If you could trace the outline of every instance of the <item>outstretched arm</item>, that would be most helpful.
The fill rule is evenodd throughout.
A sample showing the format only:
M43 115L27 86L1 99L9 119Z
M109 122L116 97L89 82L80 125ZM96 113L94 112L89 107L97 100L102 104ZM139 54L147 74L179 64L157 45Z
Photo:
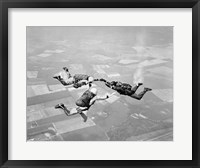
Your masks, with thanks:
M105 100L109 98L109 96L107 95L104 97L97 97L96 100Z
M86 80L82 80L78 82L73 84L73 87L78 88L84 85L87 85L88 83L88 81Z
M101 100L105 100L109 98L109 96L107 94L106 97L97 97L97 96L93 98L90 102L90 106L94 104L96 102L94 101Z
M105 84L107 87L112 88L112 87L111 83L106 81Z
M101 81L106 82L106 80L102 78L98 79L97 78L93 80L95 81Z
M88 81L86 80L81 80L76 83L88 83Z

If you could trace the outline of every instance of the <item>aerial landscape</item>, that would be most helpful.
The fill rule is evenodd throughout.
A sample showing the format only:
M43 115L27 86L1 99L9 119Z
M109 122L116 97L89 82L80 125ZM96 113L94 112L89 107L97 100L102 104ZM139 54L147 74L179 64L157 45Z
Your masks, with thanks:
M147 27L149 26L138 26L108 27L104 26L94 27L78 27L28 26L26 30L26 40L27 84L27 108L26 117L27 135L26 140L29 141L173 141L173 38L173 27L165 26ZM144 87L150 87L152 91L147 92L141 100L138 100L125 95L121 95L112 89L105 86L103 82L95 81L91 84L97 88L99 95L111 95L108 99L96 102L88 111L88 118L85 123L80 115L67 116L61 109L55 109L55 105L59 103L63 103L69 108L74 108L76 100L88 89L87 85L77 88L70 86L64 86L52 77L56 74L61 71L63 67L67 67L72 75L77 74L87 74L95 78L102 78L108 81L120 81L133 85L140 82L144 84L137 91L137 93L141 92Z

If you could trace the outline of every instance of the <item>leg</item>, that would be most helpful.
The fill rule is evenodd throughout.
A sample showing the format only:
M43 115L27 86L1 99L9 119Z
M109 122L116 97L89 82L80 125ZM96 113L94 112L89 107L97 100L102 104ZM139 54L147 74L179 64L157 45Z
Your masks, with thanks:
M61 104L56 105L55 107L56 109L60 108L64 111L66 115L70 116L71 114L70 115L70 110L67 109L64 104L61 103Z
M54 75L53 78L55 79L60 80L60 76L58 75Z
M145 93L152 90L153 89L148 88L144 88L144 90L138 94L135 94L135 93L131 95L129 96L138 100L141 100Z
M65 72L69 72L68 68L67 67L63 67L63 69Z
M84 107L80 108L82 107L78 107L76 108L78 113L83 113L81 112L89 110L89 107Z
M69 71L67 67L63 67L63 69L66 73L68 76L68 78L72 77L72 76Z
M77 107L79 108L76 108L78 113L80 114L84 121L85 122L86 122L88 117L87 116L87 110L90 108L88 107L83 108Z
M82 112L80 113L79 113L83 119L84 121L85 122L86 122L88 117L87 116L87 115Z
M71 114L70 110L67 109L64 105L65 104L59 104L55 106L56 109L61 108L63 111L64 109L65 114L68 116L69 116L79 113L84 120L84 122L86 122L88 117L87 116L87 115L82 112L85 111L89 109L89 108L80 109L80 107L79 107L73 110L76 110L76 112L71 111L73 112Z
M138 84L131 88L131 91L135 93L136 91L139 87L140 85L141 87L142 83L138 83Z
M68 84L58 75L59 76L56 75L52 77L55 79L56 79L61 82L61 84L65 85L64 86Z

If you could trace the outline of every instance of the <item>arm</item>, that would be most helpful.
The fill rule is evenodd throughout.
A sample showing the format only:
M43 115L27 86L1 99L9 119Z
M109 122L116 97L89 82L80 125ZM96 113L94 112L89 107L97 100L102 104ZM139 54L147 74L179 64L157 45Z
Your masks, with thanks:
M105 82L105 85L110 88L112 88L112 86L110 82Z
M86 81L88 80L82 80L80 81L75 85L78 85L80 87L84 85L87 85L87 83L89 87L88 88L89 90L92 85L91 82Z
M86 80L81 80L76 83L88 83L88 81Z
M112 86L111 82L106 81L106 80L102 78L100 79L96 79L93 81L102 81L106 83L104 84L108 87L113 89L113 84Z
M82 80L78 82L73 84L73 87L78 88L84 85L87 85L88 81L87 83L87 80Z
M109 96L107 95L104 97L96 97L96 100L105 100L109 98Z
M107 82L105 79L101 78L102 79L97 79L100 81Z
M90 102L90 106L94 104L96 100L105 100L109 98L109 96L107 94L106 97L99 97L95 96Z

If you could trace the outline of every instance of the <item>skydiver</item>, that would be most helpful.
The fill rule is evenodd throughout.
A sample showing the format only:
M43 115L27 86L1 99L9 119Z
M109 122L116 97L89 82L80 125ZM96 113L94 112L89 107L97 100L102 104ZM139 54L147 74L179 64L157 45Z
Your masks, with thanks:
M67 67L63 67L63 71L62 71L59 73L53 76L53 78L57 79L59 81L65 86L69 85L73 85L73 87L77 88L82 86L85 85L86 85L93 82L94 80L94 78L88 75L84 74L76 74L72 76L69 71Z
M57 109L59 108L63 109L66 114L66 115L70 116L78 113L79 114L81 115L84 120L85 123L87 120L87 114L85 114L94 103L98 100L105 100L109 98L108 94L106 97L98 97L97 94L97 89L95 88L90 88L89 86L89 89L85 91L82 95L76 102L76 105L79 107L74 108L71 110L67 109L67 108L64 104L60 103L62 104L58 104L54 107ZM91 84L90 85L91 87Z
M152 90L151 88L147 88L145 87L143 91L138 94L135 93L139 87L140 86L144 84L142 83L138 83L137 85L133 86L129 85L131 84L124 83L117 81L108 82L104 79L99 79L99 81L101 81L105 82L105 85L110 88L117 91L118 93L123 95L127 95L138 100L141 100L145 93Z

